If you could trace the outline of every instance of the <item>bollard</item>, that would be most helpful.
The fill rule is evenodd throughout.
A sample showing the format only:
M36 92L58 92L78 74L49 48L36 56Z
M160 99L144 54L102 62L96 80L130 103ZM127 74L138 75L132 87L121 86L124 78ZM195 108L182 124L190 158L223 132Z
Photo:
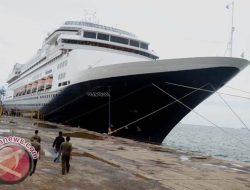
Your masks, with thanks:
M41 120L44 120L44 116L42 112L40 118L41 116Z
M0 106L0 116L2 116L3 112L3 108L4 107Z

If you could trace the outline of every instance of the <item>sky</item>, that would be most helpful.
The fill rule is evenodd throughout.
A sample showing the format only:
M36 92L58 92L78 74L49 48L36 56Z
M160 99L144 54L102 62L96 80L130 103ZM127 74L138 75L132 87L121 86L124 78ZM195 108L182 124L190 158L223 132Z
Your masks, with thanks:
M67 20L91 20L97 23L120 28L126 30L135 34L144 40L150 42L150 48L157 52L161 59L166 59L188 57L217 56L229 56L228 52L224 54L230 37L231 26L232 6L226 9L226 5L232 3L232 1L224 0L136 0L107 0L103 1L97 0L25 0L0 0L0 22L1 26L0 35L0 85L4 84L15 63L24 63L30 59L41 46L43 41L47 35L61 25ZM248 20L250 19L250 0L234 0L234 26L235 28L233 46L233 57L240 57L243 51L246 59L250 59L250 25ZM218 125L225 127L242 127L242 123L229 111L228 107L224 105L219 95L215 94L197 107L195 111L205 116ZM250 101L246 99L224 96L223 97L249 128L250 126ZM250 80L250 65L226 85L250 92L250 85L247 84ZM191 112L182 122L185 123L212 125ZM226 88L222 88L220 91L247 97L250 97L250 93L244 93Z

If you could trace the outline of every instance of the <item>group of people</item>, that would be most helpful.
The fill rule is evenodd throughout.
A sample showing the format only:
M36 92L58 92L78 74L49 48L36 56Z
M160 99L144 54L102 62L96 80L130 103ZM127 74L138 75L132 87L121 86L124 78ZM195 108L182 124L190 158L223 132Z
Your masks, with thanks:
M55 153L56 155L54 159L54 162L59 162L61 156L62 170L62 175L65 175L66 171L68 174L70 167L70 162L72 150L72 144L68 141L70 141L70 137L68 135L66 138L66 142L61 131L59 131L59 134L55 139L52 146L55 150ZM41 144L40 146L41 140L41 139L39 135L38 134L38 130L35 130L35 135L31 137L30 142L31 140L31 145L34 147L38 154L39 159L40 158ZM31 176L34 172L35 173L37 163L37 159L33 159L33 168L30 174Z
M62 175L66 174L65 173L65 168L67 173L68 173L70 168L70 163L72 148L72 144L68 141L70 141L70 137L68 135L66 138L66 143L61 131L59 131L59 136L56 137L53 143L52 147L55 148L56 158L55 156L54 162L58 161L59 162L61 155L62 171Z

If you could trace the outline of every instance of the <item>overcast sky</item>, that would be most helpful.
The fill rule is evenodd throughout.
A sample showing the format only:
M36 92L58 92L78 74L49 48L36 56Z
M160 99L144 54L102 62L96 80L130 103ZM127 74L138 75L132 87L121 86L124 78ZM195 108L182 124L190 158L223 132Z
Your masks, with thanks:
M161 59L166 58L194 57L201 56L223 56L225 52L230 35L231 21L231 9L226 9L226 5L232 2L227 0L107 0L103 1L99 0L23 0L0 0L0 22L1 26L0 39L0 84L4 84L15 63L24 63L34 55L39 47L40 48L45 37L67 20L82 20L92 17L85 12L96 13L96 17L95 21L101 24L120 28L133 33L150 43L153 50L158 53ZM250 59L250 0L235 0L234 19L235 26L233 56L239 57L243 51L246 59ZM207 117L218 125L228 127L242 127L242 125L230 112L217 95L214 95L199 106L196 110ZM250 101L245 99L223 97L230 103L233 108L242 118L247 125L250 126ZM227 84L234 87L250 92L250 67L249 67ZM191 114L183 120L183 123L203 124L208 124L194 114ZM223 88L222 91L250 97L247 93L241 93Z

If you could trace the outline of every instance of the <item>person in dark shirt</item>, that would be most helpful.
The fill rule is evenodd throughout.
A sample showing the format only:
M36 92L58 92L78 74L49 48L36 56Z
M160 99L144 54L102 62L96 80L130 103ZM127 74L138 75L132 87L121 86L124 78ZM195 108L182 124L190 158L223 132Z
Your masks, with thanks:
M61 131L59 131L59 136L56 137L53 143L53 148L55 148L56 158L55 156L54 162L58 161L59 163L60 157L60 147L63 142L65 142L65 140Z

